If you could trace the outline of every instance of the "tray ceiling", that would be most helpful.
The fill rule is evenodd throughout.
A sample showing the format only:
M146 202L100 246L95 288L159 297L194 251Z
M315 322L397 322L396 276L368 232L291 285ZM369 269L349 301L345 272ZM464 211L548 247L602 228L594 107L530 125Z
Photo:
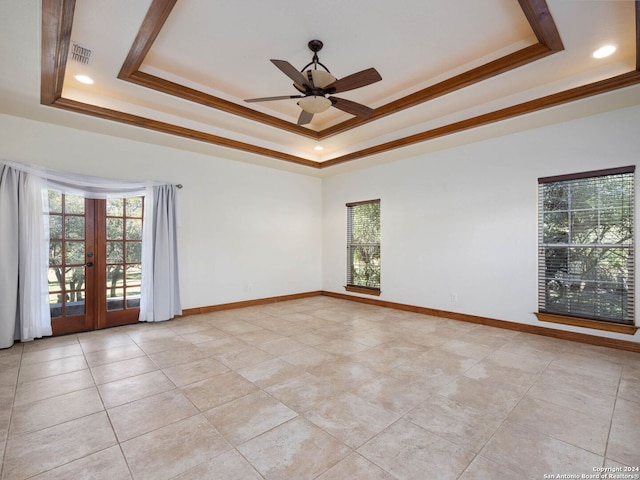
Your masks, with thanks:
M394 2L355 0L350 2L322 1L311 9L293 0L279 0L277 9L262 0L234 2L191 0L109 0L46 0L42 2L41 104L219 146L229 150L286 162L313 169L323 169L556 106L638 85L638 2L598 0L475 0L460 2L442 0ZM315 37L325 42L319 59L338 78L373 66L382 75L382 81L338 95L374 108L374 114L365 121L333 108L315 116L308 126L295 125L301 108L292 100L246 104L246 98L297 94L290 80L268 60L283 59L300 69L312 59L307 42ZM618 50L606 59L594 59L591 52L604 44L614 44ZM88 65L73 58L74 44L91 51ZM94 79L93 85L84 85L74 78L81 73Z

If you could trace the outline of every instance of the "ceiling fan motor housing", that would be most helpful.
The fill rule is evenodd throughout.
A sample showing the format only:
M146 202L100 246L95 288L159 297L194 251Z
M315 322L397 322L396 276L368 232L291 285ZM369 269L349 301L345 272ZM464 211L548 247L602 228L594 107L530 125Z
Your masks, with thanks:
M309 49L315 53L319 52L323 47L323 42L319 40L315 39L311 40L308 44Z

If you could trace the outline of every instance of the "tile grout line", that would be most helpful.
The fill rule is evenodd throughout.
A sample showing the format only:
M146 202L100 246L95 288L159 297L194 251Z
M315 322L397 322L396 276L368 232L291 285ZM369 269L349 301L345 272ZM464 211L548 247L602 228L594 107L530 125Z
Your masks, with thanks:
M84 357L88 368L92 378L94 382L94 386L99 398L108 421L119 451L121 454L131 478L134 479L134 475L128 460L122 448L122 445L118 436L115 430L111 417L108 412L105 404L97 384L92 368L90 367L88 359L86 358L86 354L85 350L80 342ZM95 451L93 454L88 454L85 458L96 453Z
M0 478L4 478L5 461L7 449L9 445L9 433L11 429L11 424L12 424L15 401L22 365L22 360L24 353L24 344L20 343L21 347L20 352L20 357L18 365L18 369L15 381L13 392L13 397L11 403L10 409L9 420L7 426L7 430L5 434L4 445L2 453L2 464L0 467Z
M622 367L618 381L615 397L610 419L609 424L603 457L603 462L602 467L604 467L607 460L607 456L609 447L609 442L611 434L613 427L613 421L616 411L616 407L618 403L620 387L622 380L622 376L624 372L624 368L626 364L626 359Z

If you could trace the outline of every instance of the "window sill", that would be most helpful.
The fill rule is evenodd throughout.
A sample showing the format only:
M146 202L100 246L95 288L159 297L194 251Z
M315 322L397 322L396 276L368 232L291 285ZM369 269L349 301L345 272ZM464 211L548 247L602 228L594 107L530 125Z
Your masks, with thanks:
M346 291L357 293L372 295L376 296L380 296L381 292L380 288L364 287L349 285L347 285L344 287Z
M545 313L541 312L536 312L535 314L539 321L561 324L569 325L587 328L620 333L630 335L634 335L639 328L634 325L629 325L581 318L562 315Z

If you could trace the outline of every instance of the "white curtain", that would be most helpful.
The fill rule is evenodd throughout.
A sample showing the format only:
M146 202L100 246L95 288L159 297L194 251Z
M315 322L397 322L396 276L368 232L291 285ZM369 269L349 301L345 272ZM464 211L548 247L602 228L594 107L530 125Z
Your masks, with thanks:
M48 249L46 240L48 233L45 229L43 182L39 176L16 169L0 162L0 348L8 348L17 340L28 341L45 336L52 335L47 289Z
M145 202L142 249L142 285L140 309L140 321L164 321L182 313L179 292L178 261L177 254L177 191L174 185L149 186Z
M139 182L121 181L64 173L7 161L0 162L0 348L10 347L14 340L29 340L52 334L47 291L48 251L48 236L46 196L47 188L88 198L125 198L135 196L145 196L145 219L143 223L143 257L142 261L143 279L141 290L141 321L167 320L181 313L179 294L177 260L177 191L175 185L166 185L155 182Z

